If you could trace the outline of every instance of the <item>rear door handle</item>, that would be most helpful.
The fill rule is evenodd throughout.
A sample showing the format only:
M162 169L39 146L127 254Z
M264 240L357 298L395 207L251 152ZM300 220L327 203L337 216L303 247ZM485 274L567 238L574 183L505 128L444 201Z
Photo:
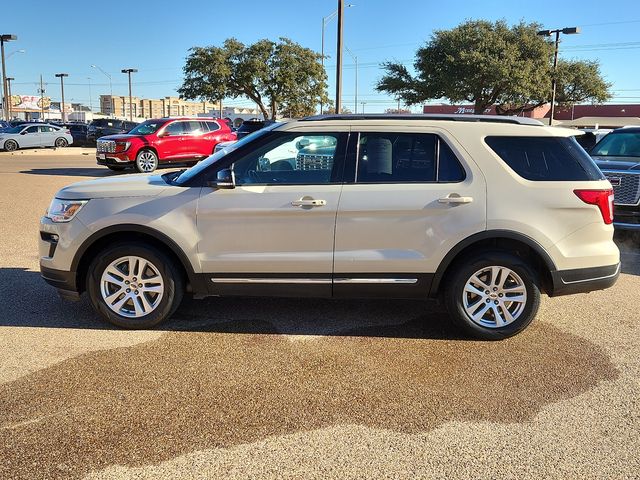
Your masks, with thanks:
M313 199L304 198L290 202L292 206L301 207L310 207L325 206L327 202L325 201L327 200L317 199Z
M456 194L450 194L449 196L442 198L438 199L438 202L444 204L467 204L473 202L473 197L464 196L460 196Z

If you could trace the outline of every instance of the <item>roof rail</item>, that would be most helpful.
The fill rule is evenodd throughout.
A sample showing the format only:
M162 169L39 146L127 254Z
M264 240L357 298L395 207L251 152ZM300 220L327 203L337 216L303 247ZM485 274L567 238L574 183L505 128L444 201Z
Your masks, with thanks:
M481 122L494 123L504 123L537 126L545 125L538 120L526 117L491 115L448 114L342 114L338 115L334 114L327 115L315 115L302 118L301 121L317 121L340 120L389 120L412 121L420 120L439 121Z

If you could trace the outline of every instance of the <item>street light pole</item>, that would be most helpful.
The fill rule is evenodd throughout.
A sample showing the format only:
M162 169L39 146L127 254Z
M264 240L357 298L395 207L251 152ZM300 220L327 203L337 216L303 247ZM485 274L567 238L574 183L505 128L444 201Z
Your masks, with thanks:
M87 77L87 78L89 82L88 87L89 85L89 105L90 111L92 114L92 97L91 80L92 80L91 77Z
M358 96L358 59L349 48L345 46L345 49L349 55L353 58L355 65L355 92L354 109L354 113L357 114Z
M64 91L64 80L63 82L64 77L68 77L68 74L64 73L55 74L55 77L60 78L61 86L61 113L62 123L66 122L65 106Z
M12 113L11 96L12 98L11 89L11 81L15 81L15 78L11 77L7 77L7 95L8 99L7 102L8 118L11 119L12 117Z
M129 96L129 100L130 102L129 107L130 117L130 121L133 121L133 113L132 94L131 73L135 73L139 70L131 68L127 68L129 69L122 69L121 72L127 74L128 74Z
M5 42L13 41L17 40L17 36L12 34L0 34L0 52L2 68L2 87L3 99L2 103L3 107L3 115L7 121L10 119L8 115L8 97L7 99L8 92L6 76L5 54L4 47Z
M579 27L567 27L567 28L551 30L542 30L536 33L540 36L548 37L555 33L555 38L552 80L552 90L550 114L549 125L553 125L555 110L555 104L557 85L557 68L559 48L560 38L560 33L567 34L579 34L580 31Z
M113 116L114 114L114 105L113 94L112 83L112 79L111 75L106 72L100 67L96 65L91 65L92 68L96 68L97 69L108 78L109 82L110 92L110 115Z
M364 114L365 113L364 109L365 111L365 107L364 107L366 103L365 101L361 102L362 108L361 114L362 113Z

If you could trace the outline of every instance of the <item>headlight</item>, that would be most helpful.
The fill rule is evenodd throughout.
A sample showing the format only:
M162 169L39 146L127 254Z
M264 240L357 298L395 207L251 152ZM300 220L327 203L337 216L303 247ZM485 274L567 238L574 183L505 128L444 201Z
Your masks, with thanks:
M117 142L115 143L116 147L116 152L123 152L129 149L129 148L131 144L130 142Z
M86 204L88 200L65 200L54 198L49 207L45 216L53 221L53 222L60 223L68 222L73 219L82 207Z

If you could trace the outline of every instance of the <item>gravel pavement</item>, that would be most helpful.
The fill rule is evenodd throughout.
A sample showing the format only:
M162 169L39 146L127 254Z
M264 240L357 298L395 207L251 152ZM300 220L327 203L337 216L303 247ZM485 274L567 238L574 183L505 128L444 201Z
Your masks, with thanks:
M85 298L76 303L62 302L37 273L38 220L57 189L76 180L115 174L97 166L91 149L56 151L27 151L12 155L0 152L0 232L4 239L0 255L0 478L91 478L95 479L218 478L443 478L640 478L640 340L638 294L640 287L640 249L635 237L618 238L623 254L623 273L616 287L602 292L543 300L538 320L524 333L502 342L466 341L450 328L446 313L435 304L416 302L298 300L286 299L226 299L186 300L171 321L152 331L134 332L115 329L96 317Z

